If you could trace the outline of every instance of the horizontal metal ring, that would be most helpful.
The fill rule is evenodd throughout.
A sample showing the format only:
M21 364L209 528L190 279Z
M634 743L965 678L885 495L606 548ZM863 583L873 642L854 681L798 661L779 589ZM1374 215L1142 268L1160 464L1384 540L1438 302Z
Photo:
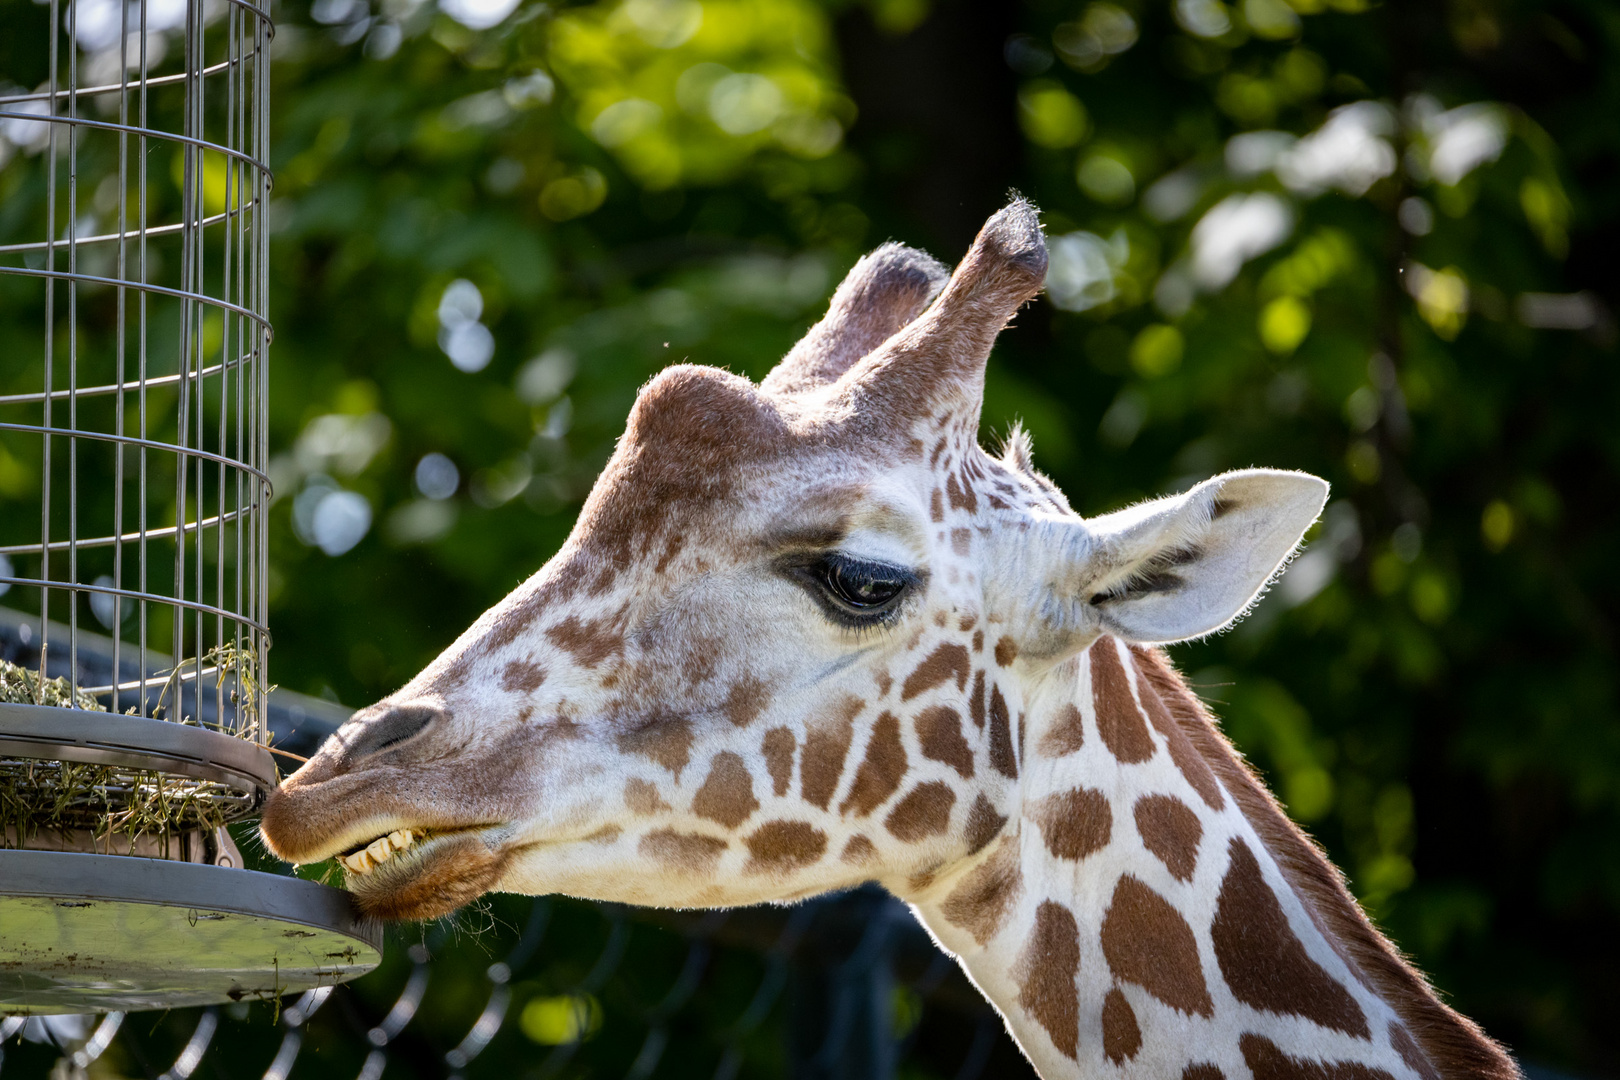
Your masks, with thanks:
M135 543L145 540L171 539L179 532L190 534L203 529L218 527L252 515L258 507L249 505L227 513L206 518L199 522L187 522L183 529L173 525L126 533L116 536L104 536L75 540L53 541L47 545L35 544L0 545L0 555L28 555L37 553L47 546L51 552L79 549L110 547L120 543Z
M160 772L220 783L252 796L255 807L277 783L273 758L260 743L196 726L138 716L47 706L0 703L0 755L114 766Z
M143 388L147 389L178 384L183 379L205 379L230 369L238 369L258 357L254 352L240 355L237 360L211 365L193 373L150 376L143 380L137 378L122 384L102 384L70 390L53 391L48 396L45 392L10 395L0 395L0 406L43 403L48 397L54 401L64 401L69 399L112 395L121 391L132 395Z
M8 584L65 591L97 593L174 607L179 607L231 621L258 631L268 637L268 628L247 615L231 611L214 605L173 597L108 586L0 575L0 581Z
M73 245L81 245L164 236L180 232L187 228L208 227L226 219L243 215L260 207L259 201L251 199L239 208L207 216L196 222L179 222L116 233L99 234L91 237L74 237ZM69 246L65 240L53 240L4 245L0 245L0 255L38 251Z
M106 285L196 301L251 319L260 324L266 332L268 338L273 341L273 328L266 318L242 306L203 294L151 284L65 271L53 271L23 267L0 266L0 273Z
M0 105L37 100L42 101L73 96L97 96L104 93L120 91L126 89L137 90L154 87L182 83L200 73L186 71L179 73L136 80L117 84L106 84L72 90L40 91L32 93L0 96ZM226 60L202 69L200 75L204 78L221 72L243 61L237 60ZM250 55L257 56L256 50Z
M59 123L127 134L190 145L234 158L258 170L266 180L267 190L273 187L274 176L269 166L243 152L193 137L117 123L91 120L86 118L48 114L44 115L0 110L0 119L14 119L44 123Z
M43 435L71 438L82 438L150 449L213 462L219 465L237 469L259 478L265 487L267 496L273 493L273 486L268 476L260 470L246 463L207 451L128 436L86 430L53 428L13 423L0 423L0 430L11 430Z

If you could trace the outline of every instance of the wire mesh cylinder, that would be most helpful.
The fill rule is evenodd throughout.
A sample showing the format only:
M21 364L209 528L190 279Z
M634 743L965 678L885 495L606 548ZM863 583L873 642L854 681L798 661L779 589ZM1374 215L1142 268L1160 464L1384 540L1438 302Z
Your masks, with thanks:
M269 12L243 0L52 0L18 12L0 59L0 588L0 603L33 616L46 674L67 676L86 693L58 695L57 704L199 723L263 742L266 650L266 463L268 163ZM111 669L86 666L80 647L92 635L110 637Z

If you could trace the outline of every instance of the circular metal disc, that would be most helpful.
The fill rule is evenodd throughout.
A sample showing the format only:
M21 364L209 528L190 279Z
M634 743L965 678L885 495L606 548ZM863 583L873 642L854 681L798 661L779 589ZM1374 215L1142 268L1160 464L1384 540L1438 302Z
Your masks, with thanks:
M305 880L244 870L127 856L0 850L0 1014L76 1013L160 1009L257 999L348 981L373 969L382 957L383 927L356 914L347 893Z

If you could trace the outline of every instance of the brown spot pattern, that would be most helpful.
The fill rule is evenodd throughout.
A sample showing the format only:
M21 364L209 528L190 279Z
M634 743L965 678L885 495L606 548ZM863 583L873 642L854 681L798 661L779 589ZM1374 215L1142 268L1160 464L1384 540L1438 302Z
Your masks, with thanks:
M969 856L975 855L1000 833L1006 824L1008 817L997 812L984 794L979 793L970 810L966 828L966 837L969 846L968 851Z
M786 795L790 786L796 742L793 733L784 726L767 731L762 742L762 751L771 780L774 794L779 797Z
M997 642L994 649L995 661L999 667L1008 667L1014 662L1019 652L1017 643L1011 638L1003 635Z
M758 809L759 804L752 791L752 778L742 758L736 754L728 751L717 754L713 760L708 776L693 798L692 812L698 816L710 819L728 828L736 828Z
M970 658L967 648L961 644L946 643L938 646L907 676L902 686L901 701L907 701L945 682L954 676L959 690L964 686L970 672Z
M509 692L530 693L537 689L544 682L545 672L539 665L526 661L512 661L505 665L502 674L501 684L503 689Z
M626 782L625 795L625 802L628 809L637 815L648 816L668 811L672 808L662 799L656 786L648 782L637 779L631 779Z
M1138 984L1157 999L1183 1012L1208 1017L1213 1014L1213 1006L1200 965L1196 940L1190 927L1171 904L1133 876L1125 874L1117 884L1102 925L1101 944L1110 969L1116 978Z
M891 796L898 787L907 768L907 758L900 736L900 722L894 714L884 711L875 721L865 755L848 794L839 809L841 814L848 815L852 811L860 817L869 814Z
M1114 1065L1119 1065L1135 1056L1142 1044L1141 1032L1133 1010L1122 991L1117 987L1112 987L1104 999L1102 1014L1103 1042L1104 1053Z
M885 819L885 826L892 835L905 842L916 842L927 837L944 833L949 825L950 813L955 801L955 792L945 782L933 781L919 785L902 798Z
M942 523L944 519L943 494L940 489L936 488L932 491L930 502L930 520L934 523Z
M1171 715L1161 697L1143 670L1142 655L1132 650L1138 673L1137 686L1150 721L1165 739L1172 759L1187 781L1211 809L1219 810L1225 804L1221 789L1209 764L1193 745L1191 739Z
M819 861L825 851L828 839L824 833L806 822L784 820L767 822L744 840L751 856L744 869L746 873L795 870Z
M1053 901L1043 901L1037 907L1031 935L1014 971L1014 978L1019 986L1018 1002L1025 1012L1045 1029L1057 1050L1072 1059L1078 1059L1078 996L1075 983L1080 961L1077 923L1072 912Z
M1144 796L1135 803L1134 814L1137 829L1145 847L1164 863L1172 875L1183 882L1190 881L1196 868L1198 848L1202 838L1202 826L1195 812L1173 796L1152 794Z
M951 541L953 554L960 556L968 556L971 552L971 530L966 528L952 528L951 533Z
M989 714L989 757L992 767L1010 779L1016 779L1019 774L1013 748L1010 717L1007 705L998 687L992 687Z
M1010 907L1022 891L1022 880L1015 837L1004 837L985 861L968 873L942 903L941 910L948 921L970 933L981 947L985 945L1000 929Z
M1185 1067L1181 1075L1181 1080L1226 1080L1225 1075L1219 1067L1211 1063L1195 1063Z
M970 514L976 514L978 509L975 493L970 486L959 483L956 474L952 473L947 476L946 492L951 508L964 510Z
M849 697L834 711L834 715L812 725L806 735L800 768L801 793L806 801L822 809L827 809L842 774L845 760L853 737L853 719L864 705L859 699Z
M619 734L617 746L621 751L643 755L669 770L678 781L681 772L690 760L690 748L694 738L689 721L683 718L657 720L636 729Z
M984 672L981 670L974 673L974 683L969 706L971 719L980 730L984 729L986 718L986 692Z
M766 684L754 676L745 676L732 685L725 700L721 704L721 712L737 727L746 727L761 714L769 700L769 694Z
M921 750L925 757L952 766L963 778L972 778L974 774L973 752L963 735L960 714L948 706L938 705L923 709L914 719Z
M1254 1033L1244 1033L1239 1040L1239 1048L1255 1080L1395 1080L1387 1071L1356 1062L1342 1061L1325 1062L1290 1057L1268 1039Z
M560 648L571 654L578 663L587 668L592 668L622 649L622 638L607 621L582 622L577 615L570 615L545 631L547 638Z
M1219 893L1211 935L1222 974L1236 999L1256 1008L1278 1014L1296 1015L1359 1038L1371 1037L1365 1014L1346 989L1312 959L1294 932L1275 894L1266 882L1257 859L1242 838L1233 838L1229 847L1230 863Z
M638 846L639 852L644 856L654 859L670 868L691 873L707 873L713 870L720 855L728 845L724 839L703 835L679 833L672 829L664 828L644 835Z
M841 861L858 865L866 863L876 857L877 853L875 846L870 839L858 833L847 842L840 856Z
M1404 1063L1424 1080L1441 1080L1440 1074L1418 1045L1408 1029L1401 1023L1393 1021L1389 1024L1388 1033L1391 1044Z
M1082 748L1084 741L1084 731L1082 715L1077 707L1071 703L1064 703L1056 712L1048 728L1042 735L1038 745L1039 752L1045 758L1054 759L1076 752Z
M1099 733L1111 753L1122 763L1145 762L1153 756L1154 746L1142 714L1133 696L1112 638L1102 637L1090 650L1092 683Z
M1048 851L1057 859L1078 860L1105 847L1111 837L1112 817L1108 799L1099 791L1082 787L1040 798L1030 806L1027 816L1039 827Z

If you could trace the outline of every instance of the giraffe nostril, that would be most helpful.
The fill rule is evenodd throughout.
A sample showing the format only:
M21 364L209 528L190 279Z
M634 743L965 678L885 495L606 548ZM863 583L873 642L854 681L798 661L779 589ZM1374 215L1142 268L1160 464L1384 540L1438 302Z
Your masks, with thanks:
M352 766L365 758L395 747L413 738L450 717L447 711L427 703L394 706L362 724L359 729L343 746L341 756L345 765ZM342 738L343 733L339 732L334 738Z

